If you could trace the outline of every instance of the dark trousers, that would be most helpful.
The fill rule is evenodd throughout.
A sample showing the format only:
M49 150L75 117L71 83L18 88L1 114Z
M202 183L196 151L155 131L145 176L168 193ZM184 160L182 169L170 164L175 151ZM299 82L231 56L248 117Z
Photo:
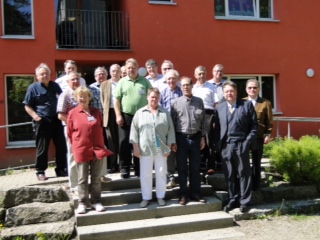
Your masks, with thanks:
M66 141L64 135L64 131L63 126L61 122L58 118L54 118L50 123L48 120L43 119L38 122L34 122L34 127L36 139L36 168L37 174L43 174L48 166L48 152L49 146L51 139L52 139L55 146L56 168L57 171L66 170L67 166L67 158L66 160L67 152Z
M200 196L201 192L201 179L199 170L200 168L200 149L201 133L197 134L194 138L190 139L186 137L180 133L176 133L177 150L176 155L178 174L179 183L180 189L180 197L188 197L188 190L187 186L188 178L189 175L190 191L190 196L193 197ZM188 158L189 160L189 168L188 165Z
M118 126L116 122L116 118L115 113L113 108L109 109L109 114L108 125L105 129L107 137L108 148L114 153L108 157L108 168L113 169L118 169L119 167L118 163L119 145L119 135Z
M240 201L240 204L245 205L249 205L251 200L251 172L249 154L249 147L244 144L244 142L232 142L228 143L225 143L221 151L224 173L228 188L229 201L228 204L236 203Z
M118 127L119 133L119 153L120 163L121 169L129 173L132 157L132 152L133 148L132 144L129 143L129 138L130 134L131 124L133 117L133 115L122 113L121 112L124 122L124 123L122 127ZM134 169L137 175L137 173L139 173L140 164L139 163L139 158L135 157L134 158Z
M263 152L264 140L263 138L258 138L256 139L257 143L257 147L256 149L251 151L252 157L252 190L258 190L260 186L261 176L261 161Z

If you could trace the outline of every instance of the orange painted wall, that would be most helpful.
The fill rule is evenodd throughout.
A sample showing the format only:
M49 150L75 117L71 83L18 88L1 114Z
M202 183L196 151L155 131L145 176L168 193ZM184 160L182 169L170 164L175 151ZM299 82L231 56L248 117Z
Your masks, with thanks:
M34 16L35 40L0 39L0 89L5 89L4 74L33 74L36 66L41 62L45 62L50 66L53 73L67 59L72 59L83 65L109 65L115 62L121 62L130 57L136 58L142 67L147 59L154 58L160 63L165 59L172 60L177 70L183 75L193 76L194 68L199 65L205 65L210 73L208 77L211 78L211 70L214 64L221 63L225 66L225 74L276 74L277 112L283 112L282 116L301 117L319 117L319 112L317 107L317 91L320 87L320 50L318 46L320 41L319 24L313 19L320 12L320 1L304 1L302 5L300 0L274 0L275 22L224 20L215 20L214 15L214 4L212 0L175 0L176 5L159 5L149 4L147 0L122 0L123 10L127 11L130 18L130 28L131 50L105 50L56 50L54 1L34 0ZM28 162L33 163L35 149L14 149L6 150L5 130L0 128L0 168L19 163L22 158ZM318 134L319 124L307 123L298 124L294 123L292 127L293 136L298 137L305 134ZM5 106L5 91L0 90L0 125L6 125ZM308 78L305 73L308 68L314 68L316 75L312 78ZM287 133L286 124L281 124L281 136ZM52 74L52 80L56 75ZM51 148L51 158L53 153Z

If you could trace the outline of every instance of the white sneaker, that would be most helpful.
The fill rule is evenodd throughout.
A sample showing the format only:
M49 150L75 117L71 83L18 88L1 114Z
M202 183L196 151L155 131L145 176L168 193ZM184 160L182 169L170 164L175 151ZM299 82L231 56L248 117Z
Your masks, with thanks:
M100 178L101 182L106 183L113 181L111 180L113 179L103 176L101 176L101 180Z
M97 204L92 204L91 208L92 206L92 209L94 209L98 212L100 212L105 211L105 210L104 206L100 203L95 203Z
M140 207L143 208L147 207L147 206L149 202L148 200L144 200L140 203Z
M78 209L77 207L77 212L78 214L82 214L86 213L86 206L83 204L79 204Z
M165 206L166 203L164 199L159 199L161 198L157 199L159 205L161 206Z

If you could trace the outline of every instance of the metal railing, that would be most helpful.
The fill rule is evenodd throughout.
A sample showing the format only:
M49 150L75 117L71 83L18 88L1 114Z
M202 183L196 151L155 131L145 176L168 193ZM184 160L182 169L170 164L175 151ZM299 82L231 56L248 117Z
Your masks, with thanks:
M279 140L280 136L280 122L287 122L287 129L288 131L287 136L289 138L291 138L291 122L320 122L320 118L316 118L300 117L273 117L274 122L277 122L277 137Z
M98 49L130 49L129 20L129 18L125 12L117 11L80 10L70 9L60 9L57 18L57 48Z

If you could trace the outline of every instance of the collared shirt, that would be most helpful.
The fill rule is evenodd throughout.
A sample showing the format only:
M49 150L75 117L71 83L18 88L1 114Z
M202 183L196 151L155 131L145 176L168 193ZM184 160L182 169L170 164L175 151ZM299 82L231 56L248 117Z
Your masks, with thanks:
M95 108L99 109L99 111L100 111L102 115L103 113L103 109L102 104L100 98L100 84L98 84L96 83L98 82L94 83L88 86L88 87L92 93L93 95L93 97L90 103L90 107L91 106Z
M165 77L162 78L156 81L155 85L152 87L154 87L158 88L161 93L165 88L169 87L168 86L167 82L165 78ZM180 88L181 86L181 84L179 80L177 84Z
M140 76L135 80L130 79L128 75L119 81L116 88L114 96L116 98L120 101L121 107L121 112L128 114L134 115L138 109L139 109L147 105L147 94L148 90L152 87L151 83L145 78L141 76Z
M200 130L204 136L207 132L207 125L205 119L205 112L204 105L202 99L194 96L190 98L183 96L177 99L172 105L171 112L173 123L175 127L175 131L178 132L188 134L193 134L198 133Z
M161 91L160 104L161 106L169 112L171 111L171 108L172 104L175 100L183 95L181 88L177 86L175 90L173 90L169 87L167 87Z
M116 87L118 83L119 82L115 82L111 80L108 81L111 81L111 87L110 102L110 108L114 108L114 104L115 96L114 98L115 92Z
M132 121L130 136L130 143L134 144L138 144L141 152L141 156L156 156L158 152L156 148L160 148L163 155L170 152L170 148L167 146L175 143L175 135L173 123L169 113L159 105L158 110L156 115L152 114L147 105L137 111Z
M196 83L193 88L192 91L193 96L195 96L200 98L203 100L205 109L214 109L214 104L219 101L217 94L215 92L214 86L208 82L206 82L201 86L200 84Z
M220 102L222 100L224 96L223 95L223 83L227 80L222 79L219 83L215 83L214 79L213 79L206 81L212 84L213 84L214 88L214 92L215 92Z
M73 93L74 91L69 87L64 91L62 93L58 99L57 109L57 113L61 112L67 114L74 108L78 105L78 103L74 97ZM63 124L65 125L64 121Z
M28 88L23 102L26 106L27 105L33 109L41 118L47 118L47 120L53 120L51 119L57 116L56 110L57 108L57 100L62 91L58 84L50 80L47 88L44 84L40 82L36 82L31 84Z
M55 80L56 83L59 84L59 85L63 92L64 91L69 87L69 86L67 81L68 77L69 76L65 75ZM86 81L82 78L80 76L80 86L86 86Z
M163 78L163 75L161 74L157 74L156 78L153 78L149 75L145 77L148 81L149 79L149 81L153 87L157 87L157 81Z
M253 106L255 107L257 100L258 97L257 97L253 99L249 96L248 95L248 100L252 102Z

